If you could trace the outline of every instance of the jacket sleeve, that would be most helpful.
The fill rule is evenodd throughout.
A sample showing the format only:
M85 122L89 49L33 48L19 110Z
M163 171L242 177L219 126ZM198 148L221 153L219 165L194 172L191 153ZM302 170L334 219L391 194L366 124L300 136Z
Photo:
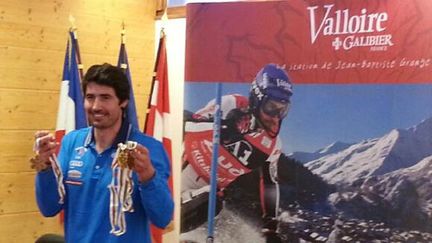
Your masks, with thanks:
M51 217L56 215L61 209L62 205L58 203L60 198L57 189L57 183L52 169L50 168L46 170L37 173L35 182L36 192L36 196L37 204L41 213L46 217Z
M55 216L57 214L63 209L63 204L59 204L60 197L58 193L57 187L57 183L52 167L44 171L38 172L36 175L35 182L36 200L40 211L44 216L49 217ZM57 157L64 176L66 172L65 168L65 163L67 160L68 152L66 151L68 146L68 140L64 136L60 150L58 157Z
M149 148L151 161L155 169L155 174L152 179L151 179L145 183L141 183L139 187L142 205L152 224L153 224L160 228L165 228L170 222L173 216L174 204L170 190L167 183L170 173L170 163L167 155L161 143L157 142Z

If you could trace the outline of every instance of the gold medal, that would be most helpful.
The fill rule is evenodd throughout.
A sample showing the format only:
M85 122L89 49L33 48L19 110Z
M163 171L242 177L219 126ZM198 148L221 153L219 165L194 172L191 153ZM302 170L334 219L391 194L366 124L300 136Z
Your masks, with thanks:
M49 162L41 160L38 154L33 157L29 159L31 168L37 170L35 171L39 172L48 168L49 166Z
M137 142L132 141L128 141L126 144L120 143L118 145L119 152L117 160L118 160L118 163L121 168L133 168L134 162L134 160L130 154L130 152L136 148L137 144Z

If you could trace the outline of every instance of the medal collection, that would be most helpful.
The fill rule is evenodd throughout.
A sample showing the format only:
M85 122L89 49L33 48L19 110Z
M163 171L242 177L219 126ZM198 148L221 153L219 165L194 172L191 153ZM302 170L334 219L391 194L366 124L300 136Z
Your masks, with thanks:
M125 212L132 212L134 211L132 199L132 195L134 183L132 177L132 169L134 165L134 159L130 154L131 151L135 150L137 146L137 142L131 141L127 141L125 144L121 143L118 144L116 153L112 165L112 179L111 183L108 187L110 191L110 222L112 228L110 232L118 237L126 232ZM65 190L63 182L63 174L57 157L54 153L50 156L48 161L42 160L39 155L40 146L39 142L40 142L39 138L36 138L33 150L36 153L34 157L30 158L30 166L38 172L45 170L52 166L52 168L58 184L59 201L60 205L64 203L65 194Z
M108 186L110 191L110 217L111 229L110 233L119 236L126 232L125 212L134 212L132 197L132 194L134 185L132 177L132 169L134 165L134 160L130 154L137 146L137 142L129 141L126 144L119 143L112 165L112 180L110 185Z

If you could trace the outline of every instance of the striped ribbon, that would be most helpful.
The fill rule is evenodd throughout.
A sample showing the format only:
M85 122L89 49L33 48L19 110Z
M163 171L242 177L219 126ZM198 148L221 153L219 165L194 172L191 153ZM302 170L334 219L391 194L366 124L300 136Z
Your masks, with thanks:
M63 174L61 169L60 164L55 154L52 154L49 158L49 160L53 169L54 174L57 182L57 190L59 194L59 202L60 204L64 204L64 200L66 193L65 188L63 182Z
M64 204L64 200L66 193L65 188L63 182L63 175L60 164L55 154L51 154L49 158L50 163L54 173L57 183L57 190L59 194L59 202L60 204ZM40 138L36 138L35 141L33 148L33 151L39 154L40 146ZM38 156L38 154L35 159L39 163L44 163L43 161L39 161Z
M125 153L129 152L124 150L125 146L120 143L117 149L112 165L112 179L111 183L108 187L110 191L110 217L111 229L110 233L119 236L125 233L126 231L125 212L134 212L132 197L133 188L134 184L132 178L132 170L128 167L121 167L119 161L119 157L124 156L120 153Z

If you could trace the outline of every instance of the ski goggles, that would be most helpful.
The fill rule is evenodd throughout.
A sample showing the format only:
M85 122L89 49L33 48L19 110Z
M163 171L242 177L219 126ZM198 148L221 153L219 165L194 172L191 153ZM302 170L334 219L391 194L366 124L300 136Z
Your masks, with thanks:
M283 119L288 113L291 105L290 102L282 102L270 99L268 99L263 102L261 106L261 110L267 115L273 117L277 117L281 119Z

